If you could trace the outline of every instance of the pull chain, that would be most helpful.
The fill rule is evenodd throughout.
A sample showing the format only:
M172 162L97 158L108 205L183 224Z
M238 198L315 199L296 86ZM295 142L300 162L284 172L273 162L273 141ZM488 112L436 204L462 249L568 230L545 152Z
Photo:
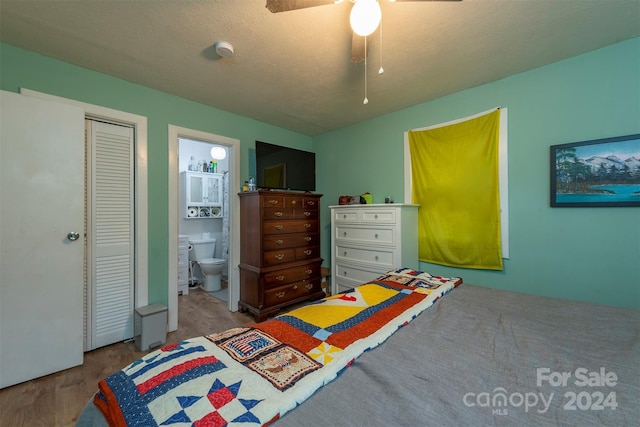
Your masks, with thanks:
M366 105L368 104L367 91L367 36L365 36L365 65L364 70L365 68L364 83L364 97L363 104Z
M380 30L380 35L379 39L380 47L380 67L378 73L380 75L381 75L385 72L384 71L382 64L382 51L383 53L382 44L382 18L381 18L379 26Z

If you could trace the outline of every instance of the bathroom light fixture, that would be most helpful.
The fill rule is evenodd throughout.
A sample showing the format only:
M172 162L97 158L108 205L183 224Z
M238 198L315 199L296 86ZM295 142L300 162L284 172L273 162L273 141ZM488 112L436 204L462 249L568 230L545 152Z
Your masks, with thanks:
M381 9L377 0L356 0L350 14L350 23L352 28L355 33L361 36L367 36L373 33L379 25L381 18Z
M210 152L212 159L217 160L222 160L226 158L226 151L223 147L217 146L213 146L215 147L212 147Z

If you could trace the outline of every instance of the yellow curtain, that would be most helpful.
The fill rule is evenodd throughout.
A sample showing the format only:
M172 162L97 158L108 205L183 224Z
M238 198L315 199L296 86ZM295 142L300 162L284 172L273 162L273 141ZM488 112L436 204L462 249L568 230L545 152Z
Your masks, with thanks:
M412 174L412 202L420 204L419 217L419 257L421 261L457 267L502 270L498 157L499 153L499 126L500 110L459 123L426 130L408 132Z

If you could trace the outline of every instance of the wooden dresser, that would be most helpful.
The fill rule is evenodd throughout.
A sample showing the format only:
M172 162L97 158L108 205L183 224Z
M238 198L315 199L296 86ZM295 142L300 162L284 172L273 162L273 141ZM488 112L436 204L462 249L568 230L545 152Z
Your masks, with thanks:
M240 287L239 309L243 312L247 310L255 316L257 321L261 321L282 308L309 299L318 299L325 296L321 286L321 271L319 217L319 208L321 195L280 191L259 190L239 193L240 199Z
M332 295L363 284L393 269L404 267L418 269L418 205L406 204L364 204L362 205L346 205L328 206L331 210L331 244L332 250L331 279Z

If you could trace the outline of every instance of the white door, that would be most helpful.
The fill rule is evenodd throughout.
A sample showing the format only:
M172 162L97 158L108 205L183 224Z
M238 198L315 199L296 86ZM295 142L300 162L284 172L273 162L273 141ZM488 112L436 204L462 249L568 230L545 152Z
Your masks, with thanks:
M83 360L83 292L84 150L84 111L78 107L28 97L1 90L0 100L0 388L8 386L82 364Z
M87 183L89 191L87 226L88 231L88 290L87 295L88 327L85 350L90 350L110 344L123 341L133 337L134 287L134 182L133 157L134 139L132 127L90 120L86 120L88 163Z

